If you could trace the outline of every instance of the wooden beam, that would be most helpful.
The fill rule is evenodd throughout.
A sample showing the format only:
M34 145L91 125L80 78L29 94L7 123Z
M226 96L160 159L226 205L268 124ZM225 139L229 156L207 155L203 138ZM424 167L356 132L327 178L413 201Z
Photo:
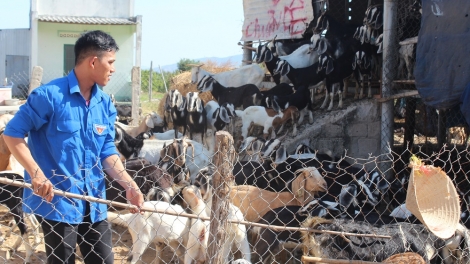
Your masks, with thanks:
M396 94L392 95L391 96L377 99L377 102L383 103L384 102L391 100L407 97L415 96L419 96L419 94L417 90L411 90L413 91L409 91Z

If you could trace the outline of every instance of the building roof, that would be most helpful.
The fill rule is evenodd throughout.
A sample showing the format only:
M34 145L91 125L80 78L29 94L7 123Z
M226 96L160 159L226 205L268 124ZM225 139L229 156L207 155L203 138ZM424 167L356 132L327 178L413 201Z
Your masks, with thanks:
M43 15L38 16L38 20L44 22L66 23L83 24L88 24L111 25L130 25L137 24L135 17L125 18L115 18L95 17L73 16L65 16Z

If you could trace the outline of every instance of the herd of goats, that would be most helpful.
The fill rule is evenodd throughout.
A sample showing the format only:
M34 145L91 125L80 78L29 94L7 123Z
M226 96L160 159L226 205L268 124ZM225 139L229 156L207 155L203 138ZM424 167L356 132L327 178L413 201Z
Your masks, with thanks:
M147 248L154 244L157 252L156 263L164 260L163 249L167 246L173 250L173 259L189 264L209 262L207 254L210 222L204 219L210 218L214 188L212 178L218 168L211 162L216 149L214 136L216 131L234 129L233 120L240 117L242 121L241 138L232 172L233 182L228 193L228 223L224 226L225 240L220 242L220 251L226 263L273 263L282 248L305 246L304 254L327 259L355 260L381 262L394 255L407 252L418 253L425 263L469 263L470 234L464 221L459 225L453 237L442 239L433 234L406 209L405 202L407 178L388 180L380 171L357 167L341 157L335 157L330 152L320 153L300 143L291 154L283 144L283 136L277 136L287 121L292 121L294 135L305 114L309 114L309 121L313 123L310 87L325 81L328 94L321 108L333 109L333 87L338 85L341 108L343 80L354 73L362 90L356 93L357 98L363 97L364 79L368 82L367 96L371 98L370 77L379 60L382 19L382 6L371 6L367 10L363 26L353 27L339 23L326 12L318 19L311 38L288 55L281 55L282 46L273 40L256 48L256 63L265 63L277 85L266 92L259 89L265 73L257 64L249 65L227 72L212 74L195 65L192 70L192 82L197 84L199 92L210 91L215 99L205 104L195 91L183 96L176 88L168 93L163 118L154 113L145 116L139 126L131 126L116 122L115 144L125 164L126 169L140 187L146 198L145 208L155 208L154 212L147 211L143 214L130 214L108 211L108 221L127 228L133 239L128 259L131 264L139 262ZM22 188L4 185L0 199L12 212L22 235L12 248L16 250L25 241L26 255L25 262L29 262L34 248L29 243L24 217L29 218L31 224L38 226L33 216L25 216L21 207ZM116 183L108 182L107 200L124 201L122 188ZM314 228L325 232L310 232L288 229L271 229L270 226ZM263 137L250 135L252 124L263 127ZM2 173L2 176L18 180L22 177L14 173ZM12 156L0 145L0 155ZM194 218L178 215L183 212L199 216ZM201 141L193 140L193 134L201 134ZM260 225L245 225L246 221ZM154 132L159 125L163 130ZM190 138L185 137L187 129Z

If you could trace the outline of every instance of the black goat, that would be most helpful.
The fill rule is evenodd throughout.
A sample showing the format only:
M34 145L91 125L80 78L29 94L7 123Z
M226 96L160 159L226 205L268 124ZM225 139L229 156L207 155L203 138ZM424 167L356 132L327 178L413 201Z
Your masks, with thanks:
M225 103L229 103L233 104L235 108L242 107L244 109L250 106L257 105L261 97L261 94L257 86L253 84L249 84L243 85L239 87L225 87L216 81L212 76L206 75L199 81L197 87L200 92L212 91L210 92L220 105L222 105Z
M118 126L115 126L115 144L118 150L122 156L126 159L128 159L134 157L138 157L141 150L144 144L144 140L142 136L142 138L135 138L126 133L125 130Z
M371 54L370 54L363 50L359 50L361 51L357 51L354 57L352 67L355 79L356 79L356 86L355 95L354 99L360 99L364 97L364 91L366 80L364 76L367 76L367 97L370 98L372 97L371 87L372 69L373 67ZM360 92L358 91L360 87Z
M186 118L187 114L186 103L187 105L186 99L178 90L174 89L175 90L171 90L169 96L170 96L171 118L173 123L173 127L175 132L175 138L179 137L178 136L178 129L179 127L183 127L183 136L185 135L187 126L186 125Z
M308 250L311 256L327 258L381 262L393 255L408 252L415 252L422 256L426 263L434 263L438 255L438 250L446 247L445 241L430 233L425 226L417 224L403 223L390 224L377 226L365 222L343 219L331 220L314 217L306 220L302 227L313 228L319 230L324 230L340 232L366 234L373 234L390 236L391 238L352 236L345 237L340 235L323 233L311 233L302 231L303 239L303 244Z
M10 214L12 214L15 221L20 231L21 236L17 238L15 242L12 247L13 251L16 251L21 245L24 241L26 252L25 263L30 261L30 259L33 253L33 250L29 242L28 234L29 230L26 224L23 210L22 205L23 192L23 188L11 185L4 184L0 184L0 203L4 205L10 209ZM7 178L11 180L23 182L24 180L22 176L18 174L14 173L8 173L4 172L0 174L0 177Z
M340 110L343 106L343 97L342 93L344 88L344 83L345 79L352 75L353 69L351 63L354 57L354 53L350 52L343 54L339 59L335 59L327 55L320 55L320 62L318 66L318 72L323 72L326 77L326 85L327 89L324 101L320 108L323 109L325 108L329 98L331 97L330 103L327 110L332 110L333 106L334 92L333 85L337 84L339 87L338 91L339 99L338 107Z
M273 108L277 112L287 109L288 107L295 106L300 112L300 116L297 122L299 126L303 121L305 114L308 114L309 118L309 123L312 124L313 122L313 115L312 108L313 110L312 102L310 99L310 89L306 86L301 86L292 94L283 96L279 95L270 95L267 99L267 107ZM293 134L295 137L297 129L294 122ZM276 132L279 133L280 131Z
M262 96L261 99L261 106L268 107L267 100L269 97L276 96L288 96L294 93L294 87L289 84L285 83L281 83L277 85L268 90L261 91Z
M206 112L203 101L199 97L197 92L189 92L186 96L187 105L186 112L187 112L186 119L186 124L190 134L190 139L193 140L193 133L201 133L201 141L203 145L205 143L204 136L207 131L207 119Z

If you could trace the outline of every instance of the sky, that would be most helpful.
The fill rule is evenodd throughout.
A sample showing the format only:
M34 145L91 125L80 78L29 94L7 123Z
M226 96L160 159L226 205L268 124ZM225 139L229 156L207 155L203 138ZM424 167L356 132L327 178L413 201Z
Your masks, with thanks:
M242 54L242 49L237 44L240 40L244 17L243 12L243 0L135 0L135 8L134 15L142 15L142 68L149 68L152 60L154 66L174 64L183 58L192 59L198 59L208 57L217 57L222 58ZM29 22L30 0L0 0L2 8L2 15L0 15L0 29L23 28L29 28Z

